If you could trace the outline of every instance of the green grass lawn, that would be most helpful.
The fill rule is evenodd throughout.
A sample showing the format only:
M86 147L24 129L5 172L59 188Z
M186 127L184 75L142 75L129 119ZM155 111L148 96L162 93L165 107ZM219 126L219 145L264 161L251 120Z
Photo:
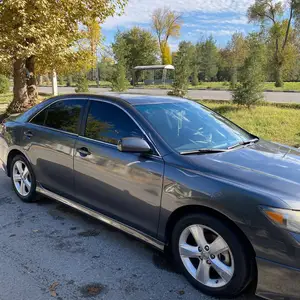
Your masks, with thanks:
M265 106L263 105L248 109L244 107L240 107L231 103L221 103L209 101L202 101L203 104L223 115L248 131L262 138L296 147L300 147L300 109L296 107L286 108L270 105Z

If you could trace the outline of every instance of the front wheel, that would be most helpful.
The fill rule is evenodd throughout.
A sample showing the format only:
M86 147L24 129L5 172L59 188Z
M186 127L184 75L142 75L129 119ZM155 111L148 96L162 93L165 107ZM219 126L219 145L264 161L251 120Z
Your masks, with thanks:
M198 289L206 294L217 297L234 297L239 295L247 286L250 280L252 265L251 267L252 260L246 252L242 243L229 224L207 214L194 214L183 217L175 226L172 237L172 250L176 264L189 281Z
M21 155L18 155L13 158L11 165L11 171L10 171L13 187L16 193L21 200L25 202L33 202L36 198L36 182L34 174L32 169L26 158Z

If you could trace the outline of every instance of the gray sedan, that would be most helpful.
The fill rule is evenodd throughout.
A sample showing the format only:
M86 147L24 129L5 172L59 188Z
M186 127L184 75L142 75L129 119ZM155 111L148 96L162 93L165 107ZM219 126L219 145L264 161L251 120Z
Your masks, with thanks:
M81 211L130 234L164 251L173 258L174 263L194 287L207 294L218 297L234 297L255 286L257 295L270 299L299 299L300 283L300 152L293 148L265 141L251 134L204 106L189 100L167 97L156 97L135 95L109 96L81 95L65 95L47 100L19 116L6 119L0 127L0 159L18 196L25 202L31 202L37 199L40 193Z

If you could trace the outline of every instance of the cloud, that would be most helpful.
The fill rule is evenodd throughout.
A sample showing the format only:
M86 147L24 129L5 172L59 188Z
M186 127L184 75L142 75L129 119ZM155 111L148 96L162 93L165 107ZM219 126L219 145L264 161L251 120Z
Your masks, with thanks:
M165 6L171 8L176 11L181 12L185 15L192 13L244 13L249 5L255 1L253 0L176 0L178 1L170 0L130 0L126 7L123 15L121 16L109 17L103 25L103 28L108 29L113 29L130 25L139 24L148 24L151 19L151 15L154 9ZM227 19L227 22L231 22L231 24L244 24L245 20L241 18L237 20L233 20ZM201 16L202 21L212 21L207 17ZM241 23L232 23L234 22L243 22Z
M214 30L198 29L195 31L199 34L203 34L201 35L207 36L211 35L215 37L224 36L230 36L237 32L238 31L236 30L225 30L227 29ZM244 33L244 31L243 30L239 30L238 32L240 32Z

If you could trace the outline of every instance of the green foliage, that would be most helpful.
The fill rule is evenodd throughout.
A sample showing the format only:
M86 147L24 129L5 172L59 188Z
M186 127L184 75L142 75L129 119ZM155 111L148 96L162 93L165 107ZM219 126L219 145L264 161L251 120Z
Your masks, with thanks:
M112 91L121 92L123 92L127 90L129 85L129 83L127 79L126 78L126 71L125 66L122 60L116 64L113 75L112 84Z
M249 54L245 61L245 62L240 71L240 80L235 86L233 92L233 102L237 104L244 105L248 107L254 104L263 99L263 84L265 79L263 65L264 67L264 47L258 35L252 34L254 35L250 35L248 42L249 46Z
M178 52L177 52L174 65L175 65L175 79L173 85L173 89L170 94L171 95L180 96L178 97L183 97L186 95L189 83L190 69L190 65L192 60L193 50L193 45L189 42L180 42L179 47Z
M67 87L71 87L73 83L73 79L72 75L68 75L67 78L67 82L66 83Z
M100 78L103 81L107 81L111 82L113 77L114 67L114 62L111 58L107 57L103 57L99 63L98 62L98 66Z
M89 91L88 82L88 81L85 74L80 74L77 79L77 82L75 92L78 93L85 93Z
M192 75L192 85L195 86L199 85L198 72L197 68L195 67L193 72Z
M283 1L261 0L255 0L254 4L249 7L248 14L249 21L259 23L267 36L269 48L272 55L269 55L269 67L275 80L275 87L283 87L284 73L287 65L292 65L291 60L292 62L295 56L287 54L293 52L291 48L292 44L293 19L295 21L296 25L299 24L300 6L300 0L292 0L285 3ZM285 19L287 15L289 19ZM284 10L287 8L288 12Z
M198 43L196 46L197 50L197 54L199 58L199 62L200 70L203 74L204 80L208 81L212 81L216 76L218 72L218 62L219 58L218 49L216 45L216 43L212 36L211 35L208 39L203 42Z
M9 81L7 77L1 74L0 75L0 94L4 94L9 92L9 85L10 87Z
M118 32L115 37L115 41L112 46L112 47L116 61L119 62L122 58L128 77L132 75L132 70L135 66L142 65L151 65L156 63L158 54L159 52L158 45L155 38L149 31L142 29L138 27L135 27L130 30L123 32Z
M60 76L62 75L58 76L58 83L60 86L64 86L65 85L65 81L64 76Z

